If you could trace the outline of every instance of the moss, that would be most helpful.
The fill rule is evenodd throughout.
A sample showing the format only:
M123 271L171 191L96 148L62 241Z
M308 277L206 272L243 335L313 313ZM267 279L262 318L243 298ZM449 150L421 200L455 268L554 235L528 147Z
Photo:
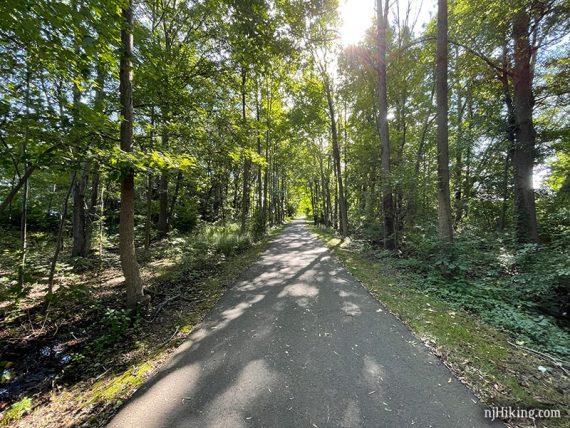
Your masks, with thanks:
M0 427L9 426L7 425L17 421L26 414L31 411L32 407L32 401L30 397L25 397L20 400L12 404L5 412L0 420Z
M187 325L182 325L179 330L182 335L187 335L191 333L193 329L194 325L192 324L185 324Z
M90 404L103 400L110 401L125 398L135 389L143 383L154 368L155 367L146 361L138 366L130 368L124 372L100 381L96 382L91 389L91 397L89 400Z
M566 381L555 373L548 376L540 374L536 367L542 363L532 355L510 346L508 335L486 324L467 313L433 296L405 287L405 273L393 268L385 258L381 264L376 260L352 249L330 231L310 226L311 230L323 240L333 253L364 286L395 315L399 318L446 363L448 367L458 375L461 380L470 385L485 403L496 406L509 406L524 408L543 408L566 409L570 407L569 398L564 392ZM548 420L549 427L562 426L568 422L566 418Z

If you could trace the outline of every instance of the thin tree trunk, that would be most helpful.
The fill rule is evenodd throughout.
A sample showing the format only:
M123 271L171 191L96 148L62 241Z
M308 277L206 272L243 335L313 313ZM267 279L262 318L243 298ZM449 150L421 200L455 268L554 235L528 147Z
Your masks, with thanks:
M268 217L268 191L269 171L271 163L269 157L269 137L270 133L269 128L266 133L266 141L265 154L265 158L267 162L263 175L263 223L266 225Z
M21 207L20 228L20 242L21 246L20 249L21 253L20 258L20 262L18 272L18 284L20 289L22 289L24 284L25 272L27 256L27 213L28 205L29 183L27 180L23 187Z
M447 69L448 63L447 7L447 0L438 0L438 16L436 54L436 92L437 114L437 173L438 178L437 182L438 210L438 229L440 238L447 241L453 241L453 235L450 198L449 177L448 121L448 84L447 79L448 73Z
M99 214L98 225L99 231L98 242L99 250L98 248L99 264L98 268L100 272L102 268L103 256L103 248L104 226L104 213L105 215L104 208L105 210L104 201L104 194L105 188L104 184L101 188L99 199Z
M243 164L243 182L241 212L241 222L240 220L242 234L247 230L247 221L249 212L250 198L250 184L251 164L252 164L250 156L246 152ZM245 145L248 146L249 134L249 130L247 126L246 105L246 91L247 73L245 68L242 68L242 122L245 133Z
M506 43L503 47L503 71L501 77L504 99L507 110L507 114L505 130L508 144L503 173L503 189L501 214L499 222L499 230L503 231L506 227L507 216L509 196L509 166L511 165L513 152L516 142L516 122L510 83L509 82L509 66L508 47Z
M328 219L329 219L328 206L326 202L326 197L328 190L325 179L325 176L323 168L323 162L322 155L319 155L320 174L321 188L322 203L323 211L323 223L326 228L330 226Z
M71 254L74 257L86 257L88 252L86 245L86 221L85 198L85 192L87 185L87 177L86 166L84 162L82 162L82 166L79 172L77 172L79 179L75 179L73 194L73 242Z
M86 240L87 229L86 225L87 219L86 212L85 195L88 177L87 172L87 161L81 161L79 165L79 170L76 175L73 193L73 208L72 245L71 255L74 257L86 257L88 254L88 249L86 245ZM72 83L72 90L73 100L72 111L73 129L79 129L79 110L81 103L81 92L79 87L76 83ZM72 7L76 11L80 8L77 0L71 0ZM80 47L76 42L74 52L78 57L80 53ZM77 149L73 151L78 158L82 154ZM78 78L81 76L74 76Z
M121 195L119 237L119 249L122 268L125 279L127 295L127 308L134 309L145 298L136 257L134 230L134 205L135 199L134 172L130 169L123 172L121 183ZM132 0L128 0L126 5L122 12L123 21L121 31L120 83L119 88L121 109L120 146L122 151L128 153L132 152L133 132L133 115L132 80L133 15L132 6Z
M513 36L515 49L514 54L514 71L513 75L514 87L514 108L516 125L515 130L516 140L513 150L515 221L517 238L521 243L538 241L538 231L533 183L533 173L536 135L533 123L533 111L534 101L531 63L532 59L532 49L529 39L530 18L527 10L523 8L513 16Z
M153 175L149 173L147 177L146 196L146 205L145 226L144 247L145 251L148 251L150 247L151 236L152 222L151 218L152 216L152 189Z
M20 231L21 251L20 262L18 272L18 285L21 290L24 285L27 251L27 214L29 185L29 181L25 174L20 181L23 179L23 190L21 206ZM24 133L24 141L22 147L22 157L24 160L24 169L27 173L29 169L26 159L27 157L27 148L29 140L30 101L30 84L31 74L30 76L29 65L26 71L25 104L26 122Z
M183 175L181 171L180 170L177 174L176 179L175 186L172 198L170 202L170 206L168 210L168 221L170 224L170 220L176 206L178 199L182 182Z
M157 228L159 233L160 237L164 237L167 235L169 227L168 220L168 174L165 170L160 174L159 183L159 215ZM167 134L168 133L163 133L163 143Z
M511 162L511 156L509 152L506 157L504 162L503 175L503 184L502 200L501 213L499 221L499 230L502 231L505 229L507 216L509 195L509 189L508 185L509 181L509 166Z
M64 201L58 229L58 233L54 253L51 264L48 279L48 286L47 297L49 298L53 293L53 286L54 278L57 262L62 245L63 239L63 233L65 224L65 220L67 216L69 198L74 186L76 179L76 170L72 174L71 181L67 192Z
M347 205L344 192L341 164L339 142L335 108L332 90L328 76L325 76L325 86L332 136L333 162L333 167L336 173L337 184L338 188L338 198L340 229L340 234L344 237L348 236L349 228L348 224Z
M11 189L4 199L0 203L0 213L9 206L11 209L11 204L14 198L22 188L28 181L30 177L36 170L40 166L40 162L52 153L57 149L65 145L60 141L43 151L37 158L36 163L29 165L24 165L24 173L12 187Z
M234 212L234 219L237 220L238 218L238 213L240 213L240 201L239 186L240 176L239 167L236 167L236 168L233 173L234 177L233 186L233 202L232 204Z
M97 205L99 194L99 190L101 177L96 165L92 173L91 184L91 193L87 215L86 232L86 243L87 255L91 249L93 238L93 232L96 220L97 212ZM96 81L97 85L94 102L94 108L99 113L104 113L105 83L106 72L104 66L99 59L96 66Z
M91 192L88 210L87 214L86 235L86 241L87 255L91 249L92 243L93 230L96 219L97 204L99 192L100 176L98 172L94 172L92 175Z
M394 207L390 166L390 147L388 122L386 64L386 32L388 12L388 0L386 0L383 13L382 0L377 0L377 23L378 31L377 38L379 58L378 71L378 82L379 112L378 119L379 135L381 142L381 160L382 182L383 186L382 193L383 222L384 230L384 247L388 250L394 250L396 247L395 234Z
M454 188L455 186L455 224L458 225L463 217L464 196L463 191L463 170L464 166L463 163L464 141L463 143L464 135L463 129L464 127L463 118L465 106L467 105L467 100L463 101L462 96L460 91L457 92L457 134L455 146L456 156ZM470 97L469 93L466 97Z
M414 172L415 177L419 177L421 164L424 157L425 146L427 141L427 135L429 127L434 118L431 115L431 111L428 111L425 118L423 125L415 161ZM417 215L418 199L418 186L413 186L410 190L411 194L409 200L408 216L410 221L414 221ZM429 106L432 106L434 94L435 94L435 84L432 88Z
M257 169L257 207L258 215L262 216L263 202L263 197L262 174L262 168L261 164L258 164ZM260 123L260 105L261 101L259 99L260 95L258 89L258 94L256 94L256 119L258 126ZM258 129L256 133L257 135L256 139L257 145L257 153L260 158L262 154L262 142L261 135Z

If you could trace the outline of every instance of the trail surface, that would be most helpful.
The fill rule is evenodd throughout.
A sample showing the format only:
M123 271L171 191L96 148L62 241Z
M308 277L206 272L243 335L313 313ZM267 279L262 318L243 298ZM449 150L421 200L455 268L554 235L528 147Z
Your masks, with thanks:
M311 234L302 221L297 220L285 228L254 265L247 269L165 366L140 389L111 422L112 427L392 427L479 427L492 425L484 417L483 406L408 330L402 323L389 313L336 261L318 238Z

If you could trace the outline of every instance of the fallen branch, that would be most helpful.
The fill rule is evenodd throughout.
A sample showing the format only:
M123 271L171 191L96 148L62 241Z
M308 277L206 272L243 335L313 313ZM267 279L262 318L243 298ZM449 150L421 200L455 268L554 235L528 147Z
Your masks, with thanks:
M177 294L173 296L168 298L159 305L153 317L149 320L145 320L146 322L151 323L155 320L162 309L171 301L180 297L180 294Z
M159 343L159 347L161 347L163 346L172 340L177 334L179 330L179 327L177 327L174 332L169 339L168 339L160 344Z
M538 356L542 357L548 360L561 369L568 376L570 376L570 372L565 368L566 365L570 367L570 363L556 359L556 358L549 355L540 351L530 348L507 341L508 344L512 346L534 354Z
M107 369L96 377L91 381L91 384L93 384L101 378L111 370L110 368L108 369Z

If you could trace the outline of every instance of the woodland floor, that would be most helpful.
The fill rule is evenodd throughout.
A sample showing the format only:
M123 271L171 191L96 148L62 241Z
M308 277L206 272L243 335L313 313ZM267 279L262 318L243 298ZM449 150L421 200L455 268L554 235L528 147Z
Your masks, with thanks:
M5 304L0 310L0 371L2 378L0 385L0 426L102 426L116 410L150 375L185 338L242 270L253 261L278 229L274 229L267 238L242 251L227 256L204 248L188 249L186 242L195 241L195 237L167 239L152 246L150 254L140 254L143 260L141 272L147 293L152 296L152 305L137 317L130 317L124 310L124 288L117 255L111 242L100 267L82 270L72 266L74 259L63 260L65 275L59 282L54 303L45 310L43 286L36 286L28 296L16 305ZM45 260L30 260L31 267L47 265Z

